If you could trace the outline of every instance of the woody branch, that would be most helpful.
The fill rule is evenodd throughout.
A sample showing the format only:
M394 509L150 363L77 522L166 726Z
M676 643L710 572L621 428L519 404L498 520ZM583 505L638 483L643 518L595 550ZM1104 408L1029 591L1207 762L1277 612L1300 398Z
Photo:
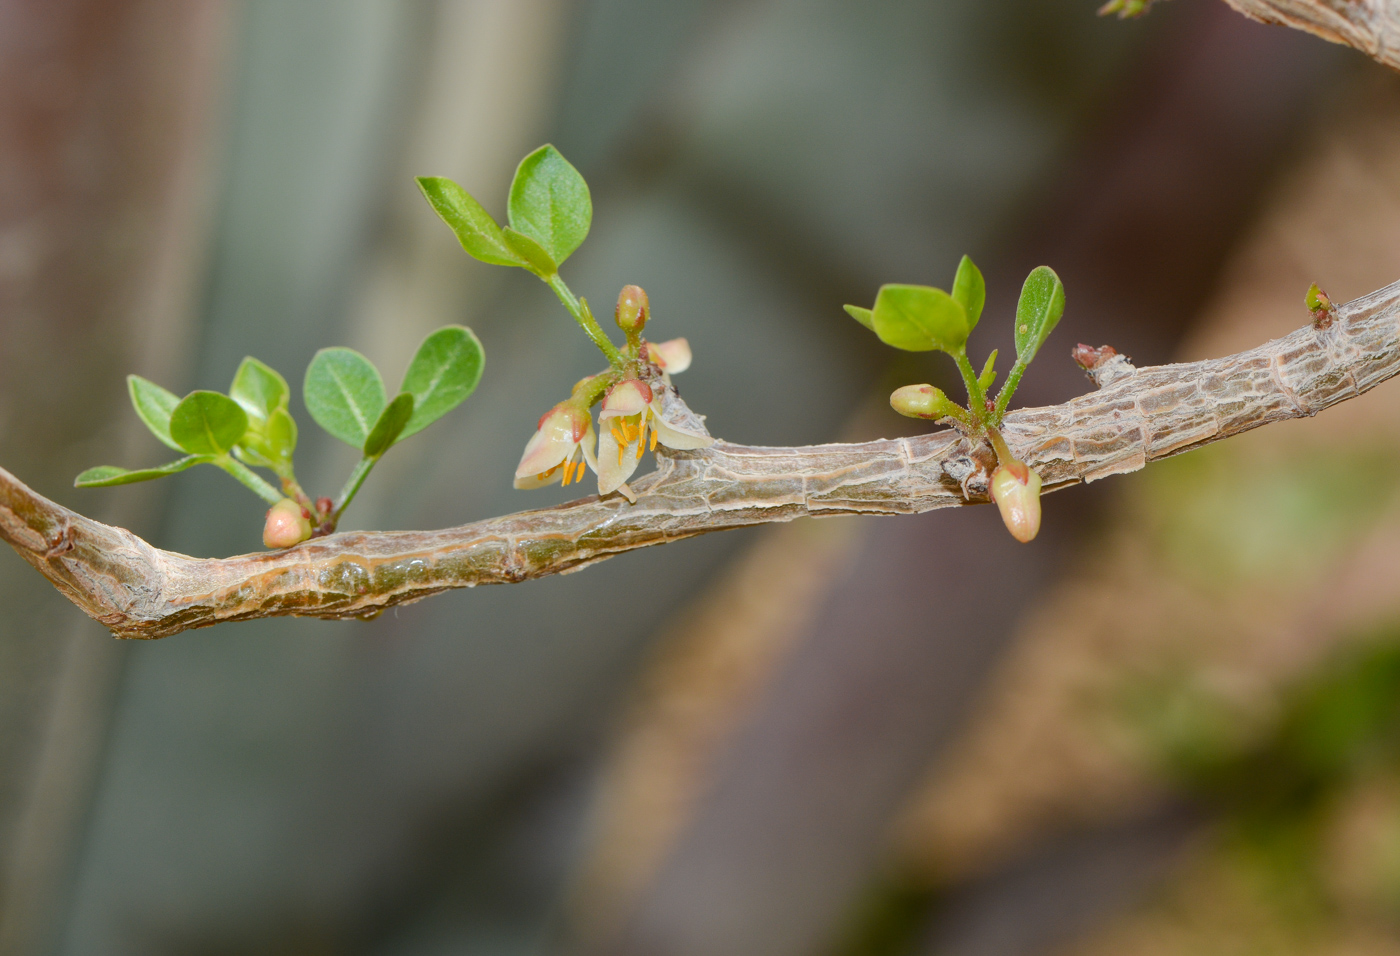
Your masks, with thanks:
M1400 0L1225 0L1233 8L1254 19L1304 30L1331 41L1352 46L1391 68L1400 69Z
M753 447L719 442L708 448L659 456L658 471L634 483L635 505L613 494L436 531L341 533L276 552L219 559L198 559L158 549L131 532L88 519L42 497L0 468L0 536L82 610L123 638L157 638L216 623L282 615L369 619L389 607L455 588L514 582L571 571L621 553L715 531L811 516L910 514L986 501L994 454L951 430L912 438L790 448ZM1100 389L1061 405L1021 410L1008 415L1002 432L1016 455L1041 473L1047 491L1140 469L1146 464L1271 423L1311 415L1362 394L1400 372L1400 286L1399 282L1348 304L1283 338L1225 358L1136 370L1120 359L1099 368Z

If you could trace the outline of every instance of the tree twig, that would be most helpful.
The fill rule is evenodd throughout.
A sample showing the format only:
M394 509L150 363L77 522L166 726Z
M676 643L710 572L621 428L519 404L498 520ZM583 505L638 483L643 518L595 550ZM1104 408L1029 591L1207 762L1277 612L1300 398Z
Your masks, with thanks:
M454 588L513 582L571 571L624 552L714 531L810 516L913 513L985 501L993 455L949 430L913 438L790 448L753 447L720 442L709 448L659 457L659 470L634 483L636 505L615 494L436 531L340 533L281 551L219 559L198 559L157 549L131 532L90 520L42 497L0 468L0 537L85 612L123 638L157 638L226 621L283 615L372 618L387 608ZM1400 286L1399 282L1340 307L1334 315L1257 348L1215 360L1140 369L1063 405L1019 410L1008 415L1002 432L1018 457L1040 470L1047 491L1140 469L1147 463L1278 421L1307 416L1359 395L1400 372Z
M1249 17L1263 22L1283 25L1307 31L1330 41L1351 46L1393 69L1400 69L1400 0L1225 0L1229 5Z

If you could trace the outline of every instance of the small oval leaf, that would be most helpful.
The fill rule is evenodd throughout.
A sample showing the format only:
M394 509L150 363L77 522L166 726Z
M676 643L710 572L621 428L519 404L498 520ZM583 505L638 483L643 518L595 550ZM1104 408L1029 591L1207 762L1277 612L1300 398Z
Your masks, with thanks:
M970 329L962 306L943 290L925 286L891 284L880 287L872 317L874 329L882 341L897 348L912 351L940 350L954 354L962 352Z
M243 359L237 370L228 395L235 400L255 422L265 421L277 408L288 408L290 393L289 386L281 374L256 358L249 356Z
M341 347L332 347L319 350L307 368L303 391L304 402L314 421L330 434L358 449L363 447L386 404L386 392L379 372L367 358L352 349Z
M414 396L405 392L398 395L385 407L368 436L362 450L365 458L378 458L396 441L413 414L415 403Z
M179 402L179 397L160 386L137 375L128 375L127 379L131 402L138 415L156 437L170 448L179 451L183 450L173 439L170 432L170 417Z
M984 307L986 294L984 279L979 269L968 256L964 255L959 264L951 292L952 297L963 307L966 314L969 331L975 329Z
M872 310L854 305L847 304L843 307L848 314L866 328L874 331L873 316Z
M484 351L479 341L470 329L460 326L446 326L431 333L420 345L404 376L400 391L410 393L414 399L413 413L396 440L401 440L421 430L461 403L474 391L481 377L484 364Z
M219 455L227 452L242 439L248 428L248 416L240 405L227 396L217 392L200 390L191 393L180 402L171 415L171 435L182 450L195 455Z
M450 227L467 253L482 262L506 266L524 266L525 262L507 246L499 226L480 204L458 184L449 179L441 177L419 177L415 180L424 196L443 221Z
M582 176L552 145L546 144L525 157L519 165L510 189L508 205L509 224L515 230L531 238L543 248L555 265L562 264L587 236L591 223L592 208L589 190Z
M147 469L129 470L113 466L99 466L85 470L75 480L74 487L107 487L151 480L180 472L194 465L209 461L209 456L191 455L165 465Z
M523 260L525 267L542 277L552 276L558 272L558 264L542 246L529 236L508 227L502 231L505 242Z
M1016 314L1015 340L1018 364L1028 365L1062 316L1065 305L1065 290L1057 274L1049 267L1039 266L1030 273L1024 283Z

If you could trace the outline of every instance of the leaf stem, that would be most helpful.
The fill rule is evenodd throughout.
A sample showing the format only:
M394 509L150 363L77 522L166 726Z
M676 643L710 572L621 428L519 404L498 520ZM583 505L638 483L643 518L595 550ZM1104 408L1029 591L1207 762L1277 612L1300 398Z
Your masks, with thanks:
M1021 378L1027 366L1018 360L1011 368L996 399L993 423L998 426L1003 419L1008 405L1018 386Z
M1010 467L1017 461L996 426L988 426L987 431L988 436L995 451L1000 465Z
M354 498L366 478L377 462L377 458L362 457L360 461L356 464L340 493L337 505L333 509L329 520L330 530L334 529L344 511Z
M225 471L270 504L275 504L284 498L284 494L263 479L242 463L225 453L213 459L212 463Z
M976 421L984 427L987 423L986 399L982 388L967 356L965 350L952 354L962 376L969 398L969 404L968 409Z
M586 303L577 299L557 272L544 279L589 338L603 353L613 367L621 367L623 359L619 351L608 338L588 308Z

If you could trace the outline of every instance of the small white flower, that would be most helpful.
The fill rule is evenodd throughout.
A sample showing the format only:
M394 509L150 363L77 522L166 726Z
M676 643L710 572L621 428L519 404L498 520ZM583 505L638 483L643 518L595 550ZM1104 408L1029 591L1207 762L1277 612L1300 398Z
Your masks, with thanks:
M700 421L684 404L668 384L628 380L615 385L605 396L599 418L600 434L596 469L599 479L599 493L603 495L619 490L632 501L635 497L625 483L635 471L646 448L654 450L658 444L678 451L706 447L715 441L705 431Z
M597 473L598 467L592 451L595 437L590 413L573 402L566 401L560 403L542 416L535 432L528 442L515 474L514 487L518 489L539 488L561 480L564 486L573 481L581 481L585 471L585 462Z

